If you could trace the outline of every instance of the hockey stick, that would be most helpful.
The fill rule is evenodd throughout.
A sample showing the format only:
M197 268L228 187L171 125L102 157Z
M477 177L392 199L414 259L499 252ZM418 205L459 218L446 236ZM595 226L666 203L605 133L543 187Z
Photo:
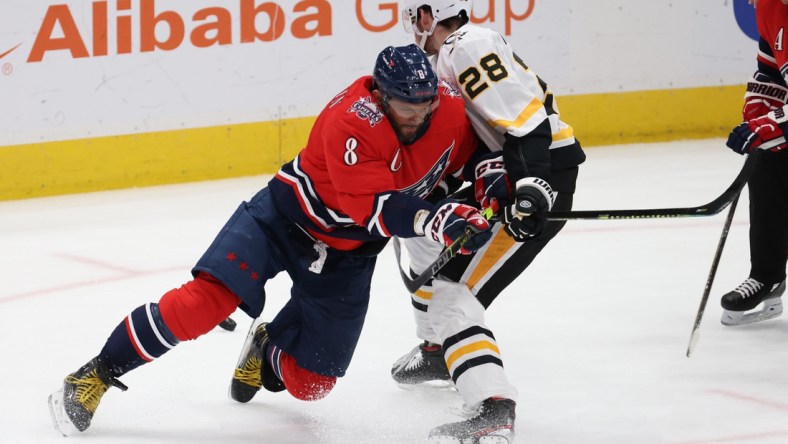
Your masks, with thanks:
M704 205L696 207L651 209L619 210L597 210L558 212L549 212L548 220L603 220L626 219L667 218L711 216L719 213L735 199L737 199L740 192L749 179L756 166L756 160L759 156L760 150L754 150L746 159L740 172L731 184L722 194L712 201ZM463 236L453 243L451 247L444 250L432 264L421 274L412 279L401 267L401 247L398 239L394 237L394 249L401 277L407 289L413 293L433 277L459 250L463 246L458 244L461 240L463 245L471 236ZM483 213L488 219L492 216L490 209L486 209Z
M407 289L410 293L414 293L437 274L450 259L454 257L467 242L477 233L473 228L469 226L465 230L462 236L457 239L449 246L442 251L434 262L429 265L426 270L412 279L403 269L401 263L401 247L399 238L395 237L393 239L394 251L401 277ZM493 208L486 208L480 212L489 221L494 214Z
M735 211L740 194L737 193L730 204L730 208L719 239L718 244L700 303L694 322L690 339L686 353L686 357L690 357L699 339L699 328L705 309L723 249L725 244Z
M718 197L707 204L696 207L652 209L612 210L599 210L556 212L549 212L548 220L602 220L625 219L664 218L711 216L720 212L739 196L740 192L749 179L756 165L761 150L754 150L747 158L740 172L728 188Z

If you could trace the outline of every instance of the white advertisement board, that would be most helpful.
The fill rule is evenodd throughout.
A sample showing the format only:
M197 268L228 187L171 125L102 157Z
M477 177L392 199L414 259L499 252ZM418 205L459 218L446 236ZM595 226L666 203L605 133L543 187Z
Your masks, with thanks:
M382 0L117 0L111 1L5 0L0 3L0 146L276 120L317 115L328 99L358 76L370 73L377 53L387 45L403 45L413 41L399 23L399 2ZM504 35L523 59L561 95L650 90L741 84L754 69L757 44L738 27L730 0L646 1L642 0L474 0L473 21L493 27Z

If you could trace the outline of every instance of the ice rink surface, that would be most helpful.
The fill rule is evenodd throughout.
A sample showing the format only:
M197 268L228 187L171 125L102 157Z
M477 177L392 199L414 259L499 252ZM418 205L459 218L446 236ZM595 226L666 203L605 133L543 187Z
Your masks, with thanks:
M455 412L462 403L455 391L400 390L389 377L391 363L417 344L409 297L399 279L391 246L381 254L373 282L371 308L351 368L325 400L312 403L299 402L285 393L260 392L248 405L235 404L226 394L237 355L251 320L240 311L233 314L239 325L235 332L215 330L195 341L181 344L165 356L120 378L130 390L111 389L104 397L90 429L78 437L62 438L52 427L45 399L66 376L97 354L110 332L131 310L190 279L189 270L239 203L265 185L269 177L260 177L7 202L0 202L0 269L3 277L0 289L0 394L0 443L322 443L422 443L432 426L461 419ZM534 262L490 307L487 320L501 347L507 373L519 390L516 443L563 444L627 444L788 443L788 322L786 317L742 327L721 326L719 297L739 284L749 273L747 198L741 197L700 332L700 340L691 359L684 354L727 210L711 218L571 222ZM724 191L741 168L743 159L725 148L722 140L590 148L581 170L575 210L696 206L710 201ZM268 303L262 317L270 319L289 295L289 281L283 275L268 283Z

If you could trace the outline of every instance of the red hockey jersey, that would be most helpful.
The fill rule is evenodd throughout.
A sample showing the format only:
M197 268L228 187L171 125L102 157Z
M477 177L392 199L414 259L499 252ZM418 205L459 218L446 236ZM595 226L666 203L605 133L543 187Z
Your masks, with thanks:
M771 51L771 55L762 47L758 55L758 61L766 65L779 71L785 81L788 82L788 37L786 30L788 27L788 5L783 4L780 0L759 0L756 7L756 17L757 25L762 41L765 41Z
M447 174L458 175L477 148L478 140L471 129L460 92L443 81L439 89L439 105L432 115L430 126L426 133L412 144L404 145L399 141L388 119L372 96L373 77L367 76L359 79L331 100L318 117L311 131L307 145L294 160L284 165L270 183L278 209L307 230L315 237L338 249L347 250L359 247L363 242L384 239L392 236L409 237L416 236L413 225L416 212L421 209L432 209L433 205L424 200Z

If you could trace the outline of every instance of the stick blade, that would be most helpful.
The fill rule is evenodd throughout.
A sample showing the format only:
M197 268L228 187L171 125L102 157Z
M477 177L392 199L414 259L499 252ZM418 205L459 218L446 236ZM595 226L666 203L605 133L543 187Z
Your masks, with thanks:
M687 358L690 358L692 354L699 339L699 329L694 329L691 335L691 336L686 353Z

